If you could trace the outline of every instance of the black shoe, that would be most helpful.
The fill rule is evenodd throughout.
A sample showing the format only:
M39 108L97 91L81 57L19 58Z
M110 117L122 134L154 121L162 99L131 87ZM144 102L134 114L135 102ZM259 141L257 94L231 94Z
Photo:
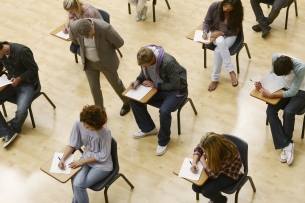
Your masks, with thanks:
M130 108L130 105L123 105L122 109L121 107L120 115L123 116L127 114L130 110L131 106Z
M260 26L260 27L262 31L262 38L263 38L268 34L271 29L271 27L267 25L268 26Z
M262 31L259 25L259 24L252 26L252 29L257 32L258 32Z
M10 133L12 134L5 137L5 142L3 146L4 148L8 146L17 136L19 134L15 133Z

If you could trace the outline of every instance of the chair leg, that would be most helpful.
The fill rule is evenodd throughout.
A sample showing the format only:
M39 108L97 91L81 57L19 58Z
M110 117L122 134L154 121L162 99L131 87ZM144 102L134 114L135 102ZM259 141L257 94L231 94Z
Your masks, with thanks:
M288 17L290 5L289 5L286 10L286 16L285 25L285 29L287 29L288 19Z
M238 203L238 196L240 189L240 188L236 190L235 195L235 203Z
M105 203L109 203L108 198L107 191L109 187L110 186L106 186L104 190L104 193Z
M188 100L190 103L195 114L196 115L197 115L197 111L193 103L191 98L188 98Z
M297 0L294 1L295 7L295 11L297 17L298 15L297 2Z
M77 53L74 53L75 57L75 62L78 63L78 60Z
M56 106L54 104L44 92L41 92L39 93L44 95L44 96L53 107L55 110Z
M155 10L156 0L153 0L152 7L153 5L153 22L155 22Z
M32 112L31 105L30 105L28 110L29 110L30 115L33 128L35 128L36 127L33 114Z
M304 132L305 118L305 114L303 118L303 123L302 130L301 139L304 139Z
M251 59L251 57L248 47L246 43L243 44L245 45L248 56L249 59Z
M2 107L5 118L6 116L7 118L7 114L6 109L4 103L2 103Z
M268 125L268 117L266 117L266 125Z
M208 67L206 66L206 62L207 58L206 57L206 53L207 49L205 45L203 45L204 49L204 68Z
M239 60L238 55L239 57L239 52L237 52L236 57L236 61L237 71L238 75L240 71L239 70Z
M119 174L127 183L131 188L132 190L134 187L131 183L123 174Z
M179 108L177 113L177 117L178 131L178 135L182 134L181 133L180 119L180 114L181 108Z
M128 10L129 14L131 14L131 10L129 2L128 4Z
M199 194L200 193L196 192L196 200L199 200Z
M124 57L123 56L119 49L117 49L118 54L119 52L120 57Z
M169 0L165 0L168 8L170 10L171 9L169 4L168 1Z
M253 192L256 192L256 188L252 179L249 175L248 178L250 182L251 186L253 190Z

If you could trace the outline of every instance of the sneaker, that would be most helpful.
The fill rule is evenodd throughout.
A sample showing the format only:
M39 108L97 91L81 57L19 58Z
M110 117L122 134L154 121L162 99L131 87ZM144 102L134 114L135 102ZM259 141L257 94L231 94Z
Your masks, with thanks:
M167 145L165 146L159 146L159 144L156 150L156 155L159 156L163 155L166 151Z
M294 143L290 143L288 146L283 149L283 152L284 150L287 158L287 163L289 166L292 162L294 158Z
M0 134L0 141L3 140L7 139L6 138L6 136L1 136Z
M146 15L148 7L146 6L145 5L141 13L141 20L145 20L146 19Z
M149 135L153 135L157 134L157 131L158 133L156 126L154 129L148 132L142 132L141 130L137 132L136 131L133 135L133 137L137 139L137 138L141 138Z
M6 147L16 138L18 134L16 133L14 133L11 135L6 136L5 142L3 146L5 148Z
M136 9L136 14L135 19L136 21L140 21L141 19L141 12L138 12Z
M280 155L280 162L285 163L287 162L287 156L285 152L285 150L282 150L282 151Z

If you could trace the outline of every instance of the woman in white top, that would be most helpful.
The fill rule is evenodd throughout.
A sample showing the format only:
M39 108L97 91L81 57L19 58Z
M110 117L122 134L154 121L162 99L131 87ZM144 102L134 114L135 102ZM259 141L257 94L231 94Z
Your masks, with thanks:
M85 106L80 114L80 119L77 119L72 129L70 137L69 143L58 165L59 168L64 169L65 167L76 168L82 166L82 169L72 179L74 194L72 201L72 203L89 203L89 198L86 189L87 188L102 180L109 175L113 168L111 153L111 142L112 138L110 130L106 125L107 117L105 111L100 107L96 105L92 105L90 106ZM75 151L82 147L84 145L83 154L80 160L71 162L66 167L65 160Z

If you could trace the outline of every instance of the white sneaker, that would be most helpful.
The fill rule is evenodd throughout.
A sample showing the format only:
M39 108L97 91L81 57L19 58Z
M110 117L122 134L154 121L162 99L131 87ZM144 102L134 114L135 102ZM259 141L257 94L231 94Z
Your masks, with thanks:
M4 148L10 144L17 136L19 134L15 133L14 134L6 136L5 139L5 144L4 142L3 148Z
M287 158L287 163L289 166L292 162L294 158L294 143L290 143L288 146L283 149L283 152L284 150Z
M167 145L165 146L159 146L159 144L156 150L156 155L159 156L163 155L166 151Z
M141 13L141 20L145 20L146 18L147 11L148 7L146 6L145 5Z
M141 11L137 11L137 10L136 8L136 12L135 19L136 21L140 21L141 19Z
M280 155L280 162L285 163L287 162L287 157L284 149L283 149Z
M137 139L137 138L141 138L149 135L154 135L158 133L156 126L154 129L148 132L142 132L141 130L137 132L136 131L133 135L133 137Z

